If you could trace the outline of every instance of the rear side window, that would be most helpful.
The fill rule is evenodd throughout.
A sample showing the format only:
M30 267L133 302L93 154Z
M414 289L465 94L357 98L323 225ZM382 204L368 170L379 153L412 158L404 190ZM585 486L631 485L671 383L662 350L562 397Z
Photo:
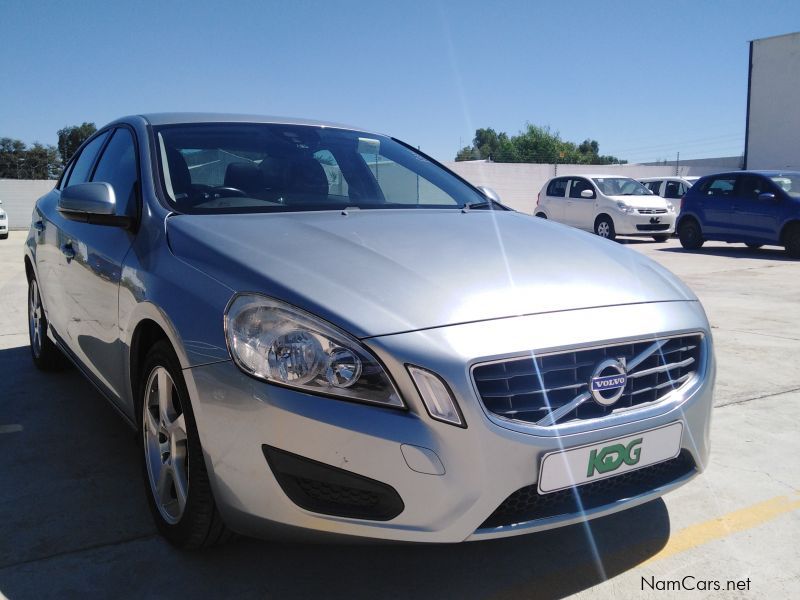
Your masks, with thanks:
M136 197L137 191L138 172L134 142L131 132L126 128L118 128L114 132L99 161L91 181L110 183L114 190L117 204L117 214L135 217L137 209Z
M91 169L100 150L108 137L109 132L107 131L99 135L88 143L81 152L72 169L69 178L64 187L87 182L89 179Z
M546 191L547 196L560 197L565 197L566 193L566 189L568 180L564 178L556 179L550 182Z

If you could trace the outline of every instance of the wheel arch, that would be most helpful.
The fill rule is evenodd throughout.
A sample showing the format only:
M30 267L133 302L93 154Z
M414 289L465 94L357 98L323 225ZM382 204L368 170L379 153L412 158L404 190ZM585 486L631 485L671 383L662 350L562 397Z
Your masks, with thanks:
M594 221L593 229L596 230L597 225L601 218L606 217L610 222L611 220L612 225L614 224L614 220L612 216L606 212L604 211L599 213L598 213Z
M786 236L789 231L796 228L800 228L800 219L794 218L784 223L781 229L779 237L779 242L784 246L786 242Z
M149 303L142 303L137 305L135 316L129 320L130 325L125 332L123 340L127 347L128 354L126 362L127 376L131 398L131 405L134 410L134 415L138 414L138 407L140 371L147 353L156 342L163 340L169 343L178 358L182 370L191 366L191 365L180 337L169 319L161 310Z

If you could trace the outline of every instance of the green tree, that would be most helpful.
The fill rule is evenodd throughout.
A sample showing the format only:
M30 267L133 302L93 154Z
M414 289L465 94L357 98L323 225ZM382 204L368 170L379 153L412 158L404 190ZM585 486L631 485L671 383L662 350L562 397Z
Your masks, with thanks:
M455 161L464 161L479 160L481 157L479 151L473 146L465 146L456 154Z
M63 164L66 164L84 141L97 131L95 124L92 122L85 122L78 126L68 126L58 130L58 148Z
M36 142L29 148L20 140L8 138L0 138L0 178L19 179L56 179L61 173L61 163L57 148L51 145L46 146Z
M566 164L619 164L627 162L616 157L599 155L599 142L588 138L578 145L561 139L559 133L551 131L549 127L541 127L527 123L525 130L509 137L505 132L498 133L491 128L477 129L472 146L460 149L455 160L471 160L477 158L489 159L495 162L557 163Z

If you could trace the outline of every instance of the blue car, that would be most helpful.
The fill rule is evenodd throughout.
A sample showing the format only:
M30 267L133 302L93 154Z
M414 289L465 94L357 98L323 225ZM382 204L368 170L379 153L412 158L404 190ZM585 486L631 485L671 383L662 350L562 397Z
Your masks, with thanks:
M780 245L784 246L788 255L794 258L800 258L800 172L760 171L739 171L712 175L701 178L686 193L682 200L677 230L682 247L689 249L699 249L706 240L744 243L751 248L758 248L765 244Z

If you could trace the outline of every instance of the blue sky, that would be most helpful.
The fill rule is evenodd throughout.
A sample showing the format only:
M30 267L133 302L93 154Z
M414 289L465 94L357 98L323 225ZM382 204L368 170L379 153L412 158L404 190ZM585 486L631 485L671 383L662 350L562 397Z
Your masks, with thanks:
M254 113L313 118L348 123L394 135L443 160L451 160L461 143L468 143L479 126L515 133L527 123L550 126L568 140L598 139L601 151L634 161L682 158L741 154L743 148L749 40L800 30L800 1L579 1L519 2L489 1L279 1L43 2L35 0L0 0L0 35L3 59L0 71L0 136L54 144L59 127L92 120L99 126L123 114L180 110Z

